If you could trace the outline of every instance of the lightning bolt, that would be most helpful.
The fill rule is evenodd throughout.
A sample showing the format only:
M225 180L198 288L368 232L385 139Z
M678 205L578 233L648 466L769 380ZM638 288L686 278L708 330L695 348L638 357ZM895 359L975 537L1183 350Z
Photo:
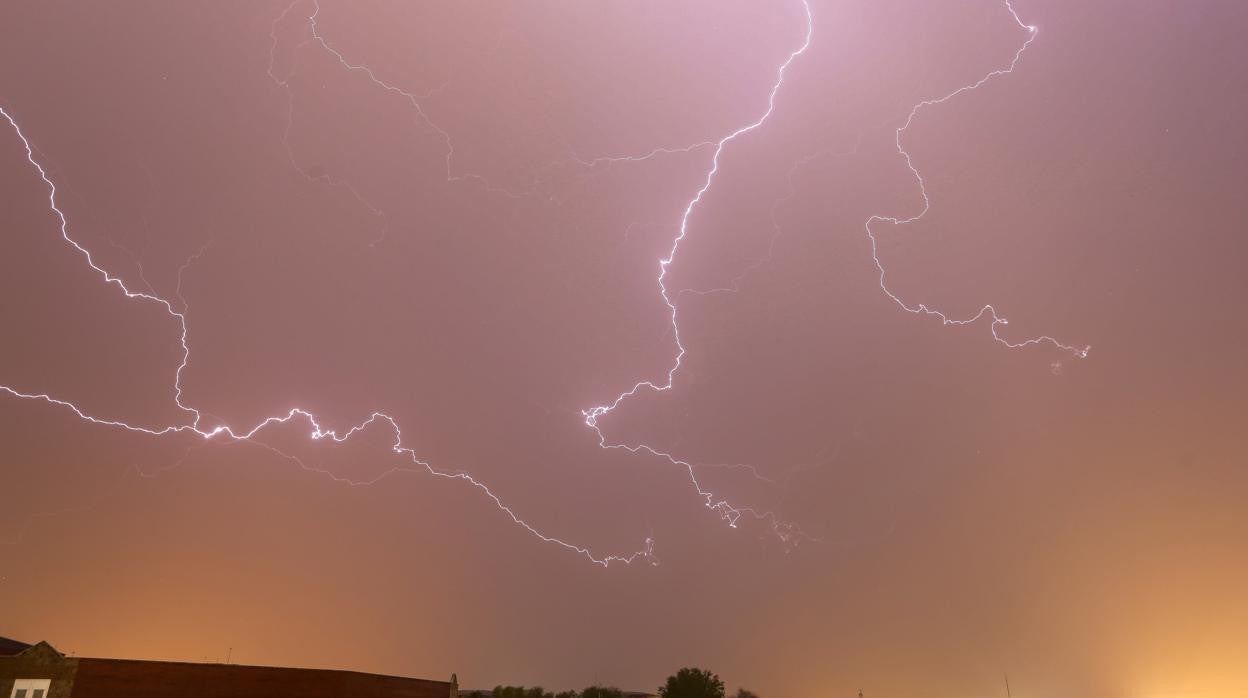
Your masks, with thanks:
M809 0L802 0L806 18L806 34L803 42L778 69L777 78L770 91L766 110L755 121L732 132L715 143L711 166L701 186L685 207L677 234L667 255L659 260L658 288L669 313L670 326L678 349L673 362L662 382L643 379L608 403L583 411L586 425L596 432L601 447L649 453L686 469L695 488L708 506L734 527L743 514L749 513L770 523L774 533L787 545L794 544L804 536L794 524L778 521L772 513L761 514L748 508L736 508L702 488L696 477L695 465L645 444L608 443L598 421L641 391L658 392L670 391L687 352L680 338L677 306L666 284L667 273L687 235L690 217L712 185L719 170L721 156L727 144L762 127L774 111L776 96L783 84L786 69L810 47L813 21ZM924 204L920 212L907 218L872 215L864 225L871 242L873 260L878 270L880 289L901 308L913 314L935 316L948 326L970 325L985 317L991 318L991 333L995 341L1013 349L1046 343L1081 358L1088 356L1091 347L1076 348L1044 334L1014 343L1001 336L997 330L1009 322L987 303L972 317L961 319L953 318L924 304L910 305L889 289L885 281L885 268L878 255L877 241L872 224L884 221L900 227L923 218L931 206L924 180L902 143L902 137L922 109L944 103L964 93L975 90L997 77L1011 73L1038 33L1037 27L1022 22L1010 0L1003 3L1015 23L1027 32L1027 38L1017 50L1007 67L991 71L974 83L956 89L938 98L926 99L913 106L904 123L895 130L895 147L919 185ZM581 163L592 166L603 163L647 160L663 154L692 151L706 145L698 142L682 149L660 148L641 156L598 159ZM742 277L770 258L779 229L772 206L773 235L767 255L744 271L726 288L690 292L700 294L737 291ZM793 171L812 158L794 164L789 173L790 192L785 198L791 197Z
M611 156L601 156L590 159L584 159L572 152L571 160L581 166L587 168L593 168L603 165L608 165L618 163L635 163L648 161L665 155L686 154L705 148L718 145L715 141L704 141L681 147L663 147L655 148L645 153L637 155Z
M657 282L662 300L668 309L670 326L677 349L673 363L661 382L645 379L636 382L632 387L616 396L610 403L583 410L584 423L596 433L599 447L653 455L687 471L690 480L699 497L729 525L735 528L742 516L749 515L770 525L772 532L787 546L794 545L807 536L793 523L779 520L772 512L759 512L749 507L736 507L702 487L697 477L695 465L666 452L645 444L610 443L599 424L600 419L615 410L620 404L644 390L657 393L670 391L687 352L680 336L677 304L673 299L666 282L669 269L688 233L690 218L713 184L720 167L721 156L728 144L761 128L774 113L777 94L783 85L785 74L796 59L807 51L811 44L813 32L813 18L809 0L801 0L805 19L804 36L800 44L776 70L776 79L768 93L765 110L756 119L715 141L710 165L702 184L685 206L676 235L666 256L658 261L659 272ZM706 145L699 143L678 149L656 149L642 156L601 159L587 163L647 160L662 154L693 151Z
M663 299L668 308L670 324L678 349L674 364L661 385L648 381L639 382L609 404L583 411L584 423L595 431L599 446L604 449L622 449L634 453L649 453L685 470L699 498L733 528L744 515L764 521L787 547L807 537L796 524L779 520L773 512L759 512L753 508L734 506L701 486L695 470L706 465L695 464L645 444L609 443L597 420L612 411L623 401L644 388L660 391L669 390L686 351L680 339L676 305L666 285L667 272L688 232L689 219L713 183L719 169L721 155L729 143L762 127L774 111L776 98L789 66L810 47L813 29L813 18L809 0L802 0L805 23L803 41L777 69L775 82L770 86L765 111L753 121L714 141L703 141L679 147L659 147L638 155L606 156L584 159L572 152L570 160L581 167L589 169L621 163L639 163L670 155L688 154L713 147L710 167L701 185L684 209L677 236L673 241L667 256L659 261L658 285ZM532 193L537 184L522 193L495 186L478 174L456 174L452 165L455 149L450 133L432 120L421 104L429 95L420 95L383 79L368 65L351 61L325 38L317 22L321 10L319 0L311 0L313 9L307 19L308 38L298 45L317 44L346 71L359 73L380 90L402 97L413 109L421 123L438 134L445 146L446 181L475 181L483 184L488 191L516 198ZM275 71L278 27L301 0L296 0L274 21L271 33L269 76L290 95L289 76L281 77ZM734 467L752 470L757 479L768 481L752 466L737 463ZM292 117L289 112L284 139L288 137ZM298 169L292 154L291 161ZM364 200L352 189L357 198Z
M1026 50L1037 39L1038 27L1022 22L1010 0L1005 0L1004 4L1013 21L1027 34L1027 38L1017 50L1007 66L991 71L975 82L958 88L942 96L923 100L913 106L903 124L895 130L894 144L910 172L918 184L923 203L919 212L906 218L873 214L864 225L871 244L872 259L879 273L878 281L880 289L903 310L912 314L937 317L944 326L961 326L973 324L986 317L990 318L990 331L995 341L1009 348L1019 348L1043 344L1048 344L1079 358L1086 358L1091 347L1078 348L1046 335L1037 336L1013 343L999 334L999 328L1008 325L1008 320L1000 315L993 305L987 303L975 314L966 318L956 319L923 303L911 304L903 300L887 286L885 268L878 254L878 243L872 224L884 222L897 226L904 226L922 219L932 207L924 179L914 164L911 155L903 146L903 136L922 109L943 104L961 95L975 90L996 78L1012 73Z
M67 219L57 202L57 189L16 120L1 106L0 112L25 147L26 158L48 189L48 206L58 221L61 238L82 256L88 267L130 300L158 305L177 322L182 356L173 376L174 400L186 421L162 426L133 425L123 421L93 416L73 403L44 393L29 393L1 384L0 391L19 399L39 401L67 409L86 422L156 436L188 433L206 441L245 442L270 450L305 469L351 485L370 485L399 472L418 472L467 484L486 496L511 521L535 537L607 568L612 562L630 563L641 558L655 564L653 539L647 538L640 549L627 555L598 555L583 547L544 533L522 519L482 482L462 471L440 469L421 459L413 448L404 443L399 425L391 415L377 411L342 433L323 427L313 413L299 408L266 418L246 430L223 425L203 427L203 413L184 402L181 377L190 359L186 302L181 293L181 275L203 249L179 269L178 306L151 289L136 291L95 262L90 251L71 236ZM772 532L789 547L809 537L795 524L781 520L772 513L734 505L701 486L696 471L700 466L647 444L611 442L599 422L623 403L642 392L669 392L688 352L680 337L678 305L667 285L668 272L688 234L691 218L716 180L727 145L762 128L775 111L777 98L790 66L812 46L813 18L809 0L801 0L805 23L802 41L776 70L776 78L768 90L765 109L754 120L718 139L676 148L656 148L640 155L581 159L574 156L572 161L589 168L621 162L638 162L673 154L686 154L708 148L712 150L709 166L700 186L684 206L678 229L665 256L658 260L657 283L677 349L671 366L661 380L641 379L607 403L581 411L585 425L594 431L600 448L650 455L683 469L703 503L734 529L744 516L767 524ZM412 465L397 466L367 481L355 481L309 466L255 438L268 427L297 421L307 423L310 439L344 442L357 433L375 425L393 432L392 451L407 458ZM1045 335L1014 343L1000 336L998 328L1009 323L990 304L968 319L955 319L924 304L910 305L888 289L884 265L879 258L873 225L884 221L899 227L920 220L931 207L925 183L903 144L903 136L921 110L945 102L1012 71L1037 34L1036 28L1023 23L1008 0L1004 2L1012 18L1029 35L1007 67L992 71L974 83L915 105L895 134L895 147L918 183L924 204L918 213L907 218L873 215L865 223L882 291L907 313L936 316L945 325L968 325L989 316L993 340L1012 348L1046 343L1083 358L1090 348L1078 349ZM351 62L325 40L318 28L319 2L312 0L314 10L307 20L309 37L299 45L316 43L348 71L361 73L382 90L405 97L426 127L440 135L445 144L446 180L484 183L487 189L515 197L516 193L496 187L477 174L455 174L452 164L455 149L448 132L433 122L422 107L424 97L382 80L369 66ZM293 115L293 96L289 82L291 74L280 76L274 71L278 27L297 2L289 6L274 22L269 75L292 98L283 140L293 166L307 177L343 186L371 212L384 218L353 186L327 176L313 176L298 166L288 141ZM751 466L736 464L729 467L748 468L763 479Z
M845 155L856 153L861 141L861 132L851 149L838 153L822 152L808 155L799 159L792 164L786 176L787 186L786 193L774 201L768 213L772 231L766 252L760 257L741 270L726 286L707 289L684 288L678 292L678 297L686 294L700 296L740 292L745 279L762 267L772 261L777 243L783 233L778 217L779 208L792 201L796 194L794 179L798 172L820 158L831 155Z
M267 73L271 80L285 91L287 98L287 114L281 140L291 166L298 172L310 181L320 181L332 187L342 188L371 215L378 218L383 222L377 238L370 242L370 246L375 245L383 240L389 228L389 221L384 211L380 210L361 194L357 188L349 182L336 178L328 172L314 174L300 165L297 160L290 142L290 136L294 123L295 96L290 82L297 72L297 68L293 68L286 75L279 75L276 70L278 40L277 35L278 28L298 3L297 1L285 8L272 23L269 63ZM296 51L310 41L305 39L296 46ZM319 4L315 10L319 11Z
M444 83L426 93L420 94L382 79L372 67L352 61L323 36L319 23L321 8L319 0L310 0L313 11L306 17L307 38L297 44L296 50L308 44L316 44L347 72L361 74L375 87L387 93L401 97L417 115L418 121L435 134L442 141L444 150L445 180L452 183L474 182L480 185L488 192L514 199L520 199L533 194L539 185L537 179L527 188L519 191L497 185L481 174L466 172L457 173L454 166L455 146L450 133L431 118L425 108L423 103L448 86ZM283 142L293 166L306 177L344 188L371 214L385 219L385 214L374 206L350 183L327 174L314 176L298 165L289 144L289 136L293 123L294 96L290 83L294 70L283 76L276 72L278 37L278 27L303 0L294 0L273 22L270 34L271 41L268 76L287 92L288 110ZM381 237L369 244L375 245Z
M184 300L180 309L157 293L131 290L123 281L96 263L90 251L71 236L68 220L57 201L57 187L35 155L33 147L18 123L6 109L0 106L0 116L7 122L23 145L28 163L32 166L48 190L48 206L57 219L61 238L80 254L90 269L129 299L158 305L179 324L182 357L173 377L173 392L176 405L187 417L187 422L160 426L133 425L123 421L92 416L72 402L54 397L46 393L28 393L0 383L0 391L16 398L43 402L70 410L80 419L95 424L155 436L186 434L209 440L258 443L253 438L267 427L303 419L310 428L310 438L344 442L357 433L375 424L383 425L394 433L392 451L408 458L413 466L392 469L369 481L349 484L368 484L398 472L420 471L439 478L460 481L478 490L515 524L542 541L554 545L581 556L593 563L606 567L613 562L630 563L641 558L655 563L653 539L647 538L640 549L627 555L595 555L590 549L544 533L520 517L485 484L465 472L439 469L419 457L413 448L404 444L400 427L394 418L382 412L374 412L366 419L342 433L323 427L312 412L298 408L291 409L287 414L267 417L248 429L236 430L228 425L201 428L203 414L183 401L182 374L189 362L188 325ZM179 276L196 257L198 253L179 270Z

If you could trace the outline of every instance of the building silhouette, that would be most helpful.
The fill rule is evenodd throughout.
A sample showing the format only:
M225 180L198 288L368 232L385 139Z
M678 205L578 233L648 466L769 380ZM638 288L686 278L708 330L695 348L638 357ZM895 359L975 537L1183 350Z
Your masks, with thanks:
M458 681L454 674L449 682L336 670L119 659L67 657L45 642L31 645L0 637L0 698L270 698L288 696L305 698L458 698Z

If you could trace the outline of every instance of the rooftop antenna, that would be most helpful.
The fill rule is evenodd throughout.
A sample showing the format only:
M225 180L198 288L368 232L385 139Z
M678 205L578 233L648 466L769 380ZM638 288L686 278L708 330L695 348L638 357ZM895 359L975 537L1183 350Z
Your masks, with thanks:
M232 647L227 648L227 658L225 663L229 665L232 654Z

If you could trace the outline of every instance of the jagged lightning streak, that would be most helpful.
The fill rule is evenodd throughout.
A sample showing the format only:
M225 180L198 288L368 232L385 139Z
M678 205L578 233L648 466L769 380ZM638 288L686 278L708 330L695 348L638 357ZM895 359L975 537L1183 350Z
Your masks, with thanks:
M1050 336L1042 335L1013 343L999 334L999 327L1008 325L1008 320L1000 316L993 305L987 303L973 316L962 319L955 319L922 303L909 304L892 291L886 283L886 271L878 253L878 244L872 223L886 222L896 226L903 226L918 221L926 215L931 206L925 182L902 143L903 136L921 110L928 107L942 104L964 93L975 90L997 77L1012 73L1024 53L1037 37L1038 27L1022 22L1010 0L1005 0L1004 4L1015 23L1027 33L1027 38L1014 54L1008 66L991 71L974 83L960 87L940 97L923 100L912 107L904 123L895 130L895 147L918 184L923 204L918 214L905 218L873 214L864 225L871 244L872 257L879 274L878 284L882 291L901 308L909 313L937 317L944 326L958 326L974 324L985 317L991 318L990 329L994 341L1010 348L1047 344L1080 358L1086 358L1091 348L1087 346L1081 349L1061 342Z
M646 379L639 381L608 404L593 407L583 411L584 423L595 431L600 447L607 449L622 449L634 453L644 452L656 456L685 469L693 486L706 505L735 528L742 515L749 514L770 524L773 532L787 545L795 544L807 536L794 524L778 520L772 512L758 512L748 507L735 507L702 487L697 478L694 464L645 444L609 443L599 424L599 419L612 412L623 402L641 391L664 392L672 389L675 375L681 366L687 351L680 338L677 304L673 300L666 283L668 271L687 235L690 218L712 185L719 170L721 157L726 146L737 139L762 127L774 112L776 97L784 82L785 74L794 61L810 48L813 32L813 17L809 0L801 0L805 22L803 41L776 70L776 78L768 94L766 110L752 122L737 129L715 142L710 167L700 187L685 206L676 235L666 256L660 259L657 281L662 299L668 309L670 326L677 348L676 356L662 383ZM665 153L681 151L688 152L704 145L695 144L682 149L656 149L643 156L602 159L606 161L643 160Z
M647 538L642 548L628 555L597 556L588 549L545 534L521 518L486 485L465 472L442 470L419 458L414 449L403 444L401 429L393 417L381 412L374 412L365 420L342 433L323 427L312 412L297 408L285 414L267 417L249 429L237 430L225 425L201 429L202 413L184 402L181 377L189 362L188 325L184 300L182 309L175 308L172 302L154 293L131 290L124 281L97 264L88 248L78 242L70 235L68 220L58 203L56 186L34 153L32 145L15 119L1 106L0 114L21 141L28 161L48 190L48 206L57 219L61 238L82 256L90 268L129 299L157 304L179 324L182 358L174 374L174 401L190 422L156 427L130 424L120 420L95 417L73 403L44 393L29 393L0 383L0 391L20 399L40 401L70 410L82 420L95 424L156 436L172 434L191 434L206 440L218 439L250 443L258 433L270 426L289 423L299 417L311 426L310 436L313 440L326 439L341 442L374 424L386 424L395 435L391 450L410 459L415 468L394 468L368 482L375 482L395 472L419 470L440 478L462 481L477 489L514 523L541 540L577 554L604 568L614 562L630 563L638 558L655 562L652 539ZM180 269L179 274L197 257L198 253Z
M386 214L365 198L353 184L335 177L328 172L315 174L298 163L290 142L290 135L294 125L294 114L295 98L291 82L298 69L294 68L284 75L278 75L276 69L278 41L277 36L278 26L283 22L297 3L297 1L285 8L272 23L270 34L271 43L267 73L270 79L285 91L287 98L287 109L286 120L281 140L291 166L298 172L310 181L320 181L331 187L341 187L371 215L378 218L383 222L377 237L368 244L372 247L384 239L389 229L389 220ZM312 39L306 39L294 47L296 52Z
M455 173L454 161L456 152L454 142L449 132L430 117L424 105L427 100L447 86L445 82L423 95L382 79L370 65L352 61L323 36L319 23L321 8L319 0L307 0L313 9L306 19L308 38L296 45L296 50L308 43L316 44L339 64L345 71L364 75L369 82L383 91L400 97L407 102L425 127L436 134L443 144L444 152L445 178L447 182L476 182L490 193L499 194L514 199L521 199L534 193L538 185L537 180L527 189L517 191L494 184L485 176L471 172ZM286 91L289 99L286 131L283 138L292 163L298 171L313 179L324 179L327 183L345 187L370 213L384 218L385 214L374 206L351 184L327 175L313 177L296 163L288 142L293 116L293 94L289 83L294 72L280 77L275 71L278 27L295 7L306 0L294 0L273 22L270 34L271 41L268 74L271 79Z
M667 256L661 259L658 280L661 295L669 310L671 327L678 351L663 383L646 380L639 381L608 404L583 411L586 424L596 431L602 448L621 448L634 452L644 451L686 468L695 487L706 504L734 526L744 511L769 519L776 533L788 544L792 535L800 535L800 529L785 528L770 514L760 515L747 509L737 509L706 491L698 484L694 465L645 444L609 444L599 425L599 419L642 390L661 392L672 389L675 374L681 367L686 351L679 334L677 305L673 300L665 283L667 272L687 234L689 218L712 184L725 146L737 138L762 126L774 109L775 97L783 82L785 69L810 46L812 19L809 1L803 0L807 21L807 32L803 43L780 68L769 97L767 109L758 120L728 135L716 143L711 167L701 187L687 205L682 216L678 233ZM880 274L879 284L884 293L902 308L910 313L936 316L946 325L970 325L986 316L991 318L991 333L995 341L1013 349L1046 343L1081 358L1088 356L1091 347L1078 348L1061 342L1045 334L1014 343L999 334L999 327L1008 324L1008 320L998 314L994 306L987 304L969 319L955 319L924 304L910 305L890 290L885 281L885 269L879 257L877 240L871 224L884 221L900 226L920 220L931 207L925 182L902 144L903 135L922 108L943 103L965 92L974 90L996 77L1013 72L1023 53L1037 37L1038 29L1021 21L1010 0L1005 0L1005 5L1011 17L1028 35L1007 67L992 71L974 83L959 88L941 97L921 101L911 109L904 124L895 130L895 146L918 183L924 204L920 212L908 218L873 215L864 225L871 242L873 260ZM695 144L683 149L657 149L641 157L604 158L582 163L589 165L607 162L647 160L660 154L691 151L704 145ZM710 292L736 290L738 278L730 288L715 289Z
M594 556L589 550L543 534L518 517L490 489L464 472L437 470L403 444L400 427L391 416L378 411L342 434L322 427L312 413L299 409L264 419L249 430L237 431L227 425L203 429L201 412L183 402L181 376L189 360L185 300L179 309L149 288L149 292L136 292L94 262L89 251L69 236L67 220L56 202L56 189L15 120L0 107L2 114L25 145L27 158L49 189L49 204L59 221L62 238L82 254L90 267L129 298L158 304L179 323L182 359L174 375L174 395L177 406L192 419L189 424L148 427L91 416L72 403L41 393L26 393L0 384L0 390L18 398L40 400L72 410L79 417L90 422L155 435L190 432L207 440L217 438L254 443L297 462L302 468L353 484L369 484L396 472L421 470L437 477L462 480L483 491L512 521L543 541L558 545L605 567L615 561L630 562L638 558L652 560L653 542L647 538L644 548L627 556ZM645 444L609 443L598 420L641 391L669 391L687 353L679 334L677 305L667 287L667 273L688 233L689 220L716 179L724 149L731 142L762 127L774 111L776 98L789 67L811 44L813 21L809 0L801 0L806 20L804 39L778 69L763 113L754 121L715 141L697 143L681 148L657 148L643 155L572 160L589 167L617 162L640 162L666 154L687 153L713 145L710 167L700 187L684 208L678 231L666 256L659 260L658 284L678 350L664 381L641 380L611 402L583 411L584 423L595 431L600 447L647 453L686 469L693 486L706 505L734 527L745 514L770 524L772 531L788 545L806 537L796 525L778 520L773 513L733 506L701 487L694 470L699 466ZM384 422L394 434L393 452L409 457L414 467L396 467L369 481L354 482L311 467L253 438L258 432L272 425L289 423L297 418L309 422L312 439L328 438L340 442L371 425ZM1010 348L1045 343L1084 357L1089 349L1080 350L1045 336L1014 343L999 336L997 327L1008 323L988 304L970 319L956 320L923 304L913 306L904 302L887 287L872 225L883 220L899 226L919 220L930 209L925 183L902 144L902 136L922 108L944 102L964 92L974 90L995 77L1012 72L1023 52L1035 40L1036 28L1023 24L1008 0L1005 4L1014 20L1029 33L1007 68L995 70L975 83L915 105L895 135L896 147L919 184L924 203L921 212L908 218L873 216L865 223L882 290L902 308L914 314L936 315L945 325L966 325L989 315L994 339ZM454 149L448 133L428 119L420 103L422 97L381 80L370 67L352 63L323 39L316 22L321 7L313 0L314 10L308 20L310 41L318 44L348 70L363 72L375 85L406 98L427 127L443 136L445 146L447 181L479 180L490 190L516 195L492 186L479 175L453 173L452 164ZM288 76L281 78L274 73L271 53L270 76L289 92ZM378 213L356 190L346 185L371 212ZM276 26L286 15L285 11L274 24L274 43L276 47Z
M723 150L728 143L762 126L774 110L776 97L789 65L810 46L814 20L809 3L803 0L802 5L806 20L803 41L777 70L777 77L768 94L766 111L754 121L715 141L703 141L680 147L658 147L642 154L598 157L586 160L571 152L570 161L587 169L619 163L640 163L668 155L687 154L706 148L714 148L710 168L701 187L687 205L681 220L680 228L667 257L660 261L659 285L662 296L670 311L670 324L680 351L662 389L668 389L685 353L676 321L676 308L665 282L667 270L687 232L689 218L714 180ZM308 35L295 49L310 43L318 45L346 71L359 73L380 90L402 97L413 109L421 123L438 134L444 145L447 182L477 181L488 191L516 198L533 193L538 188L536 183L527 190L518 192L496 186L478 174L455 174L452 161L456 151L450 133L432 120L422 104L428 95L422 96L381 78L376 70L365 64L351 61L322 35L318 21L321 10L319 0L307 0L313 8L306 21ZM635 453L645 451L686 469L697 493L709 507L734 526L742 515L748 514L770 523L773 531L788 545L806 536L793 524L780 521L771 512L758 512L748 507L735 507L704 489L696 477L695 468L701 467L645 445L608 444L597 423L597 419L643 387L661 389L651 381L642 381L608 405L585 411L585 423L596 431L599 445L604 448L624 448ZM271 30L269 77L287 92L293 103L288 76L282 77L275 72L279 26L296 6L306 0L294 0L274 21ZM293 165L298 169L287 141L293 112L288 111L286 132L283 137ZM371 211L372 207L352 188L352 193ZM753 467L740 465L748 468L761 478Z
M585 168L594 168L599 166L625 162L630 163L645 162L665 155L686 154L704 148L718 145L713 141L704 141L681 147L659 147L639 155L607 156L601 156L590 159L583 159L573 151L570 156L572 161Z
M765 265L771 262L774 257L776 246L783 232L778 217L778 212L781 207L791 201L796 195L795 177L798 171L820 158L835 154L842 155L856 153L861 141L861 132L850 150L840 153L823 152L807 155L797 160L791 165L786 176L787 187L786 193L774 201L769 211L769 218L771 225L771 233L766 251L763 255L737 273L726 286L707 289L696 289L688 288L682 289L677 293L678 297L686 295L704 296L740 292L745 279Z

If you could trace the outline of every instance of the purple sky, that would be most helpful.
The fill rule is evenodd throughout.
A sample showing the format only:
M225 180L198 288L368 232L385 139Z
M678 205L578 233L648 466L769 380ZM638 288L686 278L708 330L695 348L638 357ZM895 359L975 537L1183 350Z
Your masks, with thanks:
M0 9L0 411L0 633L86 655L203 660L322 666L442 678L455 671L467 688L517 682L564 689L599 682L650 690L680 665L700 664L764 695L1000 695L1008 671L1015 696L1248 696L1245 421L1244 122L1245 7L1236 2L813 0L537 0L521 2L40 2L17 0Z

